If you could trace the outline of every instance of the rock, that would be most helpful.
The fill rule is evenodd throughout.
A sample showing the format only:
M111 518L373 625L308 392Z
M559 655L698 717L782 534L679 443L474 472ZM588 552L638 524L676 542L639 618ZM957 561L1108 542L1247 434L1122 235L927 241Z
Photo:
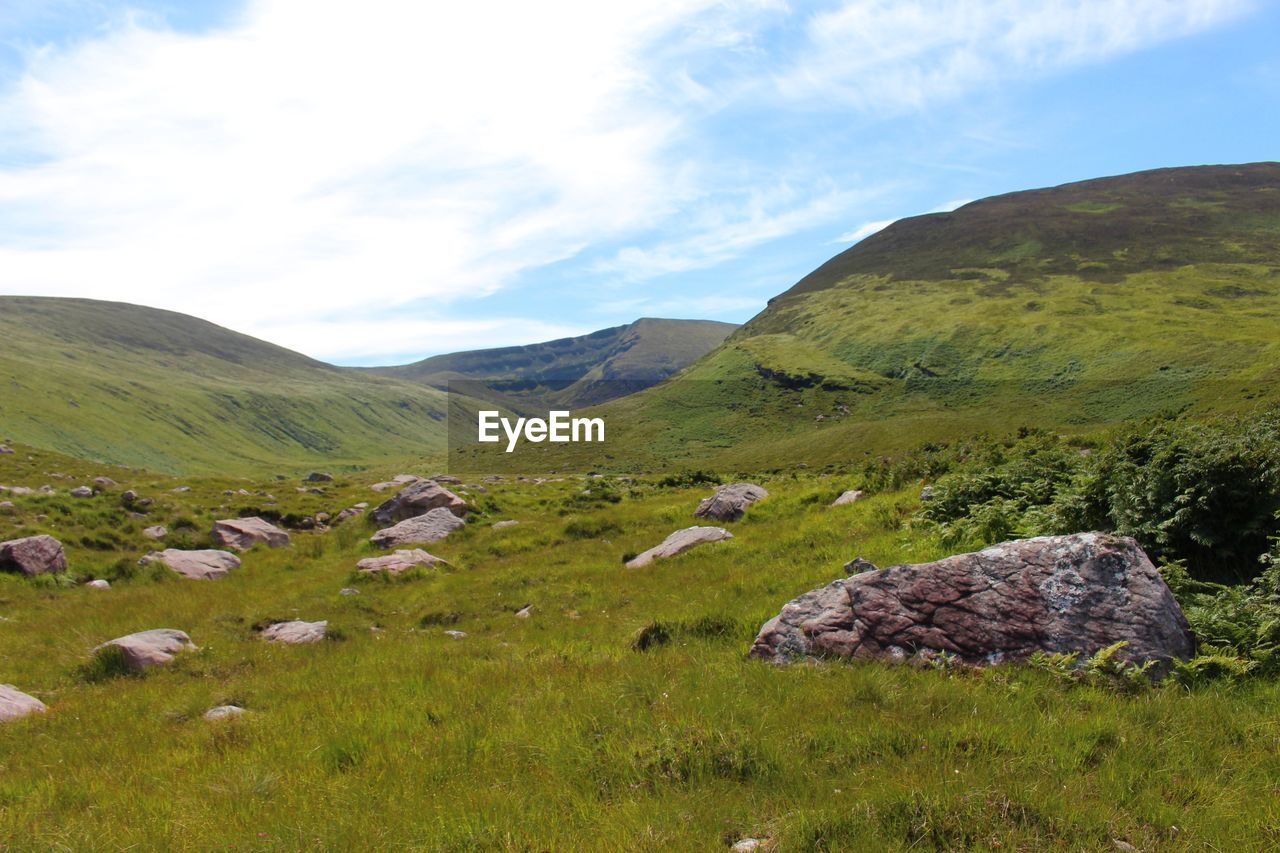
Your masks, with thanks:
M518 525L520 521L514 520L501 520L492 524L492 529L497 530L504 529Z
M753 837L748 837L740 840L733 844L729 849L734 853L750 853L764 849L764 841Z
M118 485L116 481L108 477L101 476L94 479L93 482L94 489L98 491L104 491Z
M43 713L47 711L47 707L44 703L8 684L0 684L0 722L17 719L35 713Z
M89 588L100 589L109 589L111 585L106 579L94 579L83 585Z
M860 490L849 490L842 493L831 505L832 507L841 506L854 503L860 500L864 497L864 493Z
M640 554L625 564L626 568L637 568L649 565L656 559L673 557L699 545L726 540L734 537L724 528L704 526L694 526L673 532L658 545Z
M6 445L0 445L0 454L12 454L16 451Z
M461 484L462 480L454 476L443 474L437 474L428 479L440 484L457 485Z
M137 492L131 489L124 491L121 495L121 501L125 504L131 504L138 500L139 496Z
M177 493L187 493L193 490L188 486L182 486L174 488L170 492Z
M366 502L361 502L339 512L334 518L332 522L335 525L362 514L368 506Z
M466 502L452 492L429 480L423 480L406 486L392 498L377 507L371 514L372 520L381 525L387 525L422 515L433 509L444 507L458 517L466 516L467 508Z
M447 630L442 633L456 640L462 639L468 636L467 633L459 630Z
M88 498L93 497L94 493L90 487L84 486L80 486L71 489L69 494L73 497L78 498Z
M153 540L159 540L164 538L168 533L167 528L161 525L147 527L143 529L142 534L146 537Z
M455 530L465 526L465 523L447 508L441 507L431 510L424 515L404 520L394 526L380 530L369 539L376 547L387 548L410 544L432 543L441 540Z
M167 549L159 552L154 552L143 559L148 562L155 561L161 562L176 573L190 579L203 580L217 579L226 576L230 571L240 568L241 564L239 557L227 551L210 549L206 550L191 550Z
M214 544L239 550L246 550L258 544L264 544L272 548L288 546L291 539L286 532L258 517L245 518L216 521L213 526L211 537Z
M339 595L346 596L350 596L359 595L360 591L357 589L348 587L339 590Z
M210 709L203 714L203 719L213 721L227 719L237 717L245 713L245 709L235 705L222 705Z
M0 511L8 512L14 509L14 504L10 501L0 501Z
M523 619L531 618L533 606L530 604L522 608L515 613L515 617Z
M318 642L325 639L327 631L327 621L311 622L296 620L275 623L262 630L261 635L266 640L287 644L306 644Z
M768 496L768 492L762 487L749 483L736 483L720 487L713 496L702 500L693 514L697 517L708 518L724 521L737 521L750 505Z
M185 632L174 629L154 629L128 635L111 640L94 649L95 654L111 646L120 649L123 654L126 665L133 670L139 672L147 668L170 663L178 652L197 649Z
M48 573L59 573L66 570L67 564L62 544L52 536L38 535L8 541L0 542L0 569L21 571L24 575L33 576Z
M14 486L8 489L9 493L15 496L22 496L34 494L34 489L28 487Z
M148 497L136 500L136 507L144 510L152 506L154 502L152 498Z
M429 568L445 563L445 561L421 549L398 550L391 554L383 556L362 559L357 564L357 569L363 573L370 574L385 573L394 576L418 566Z
M932 500L934 496L934 492L933 487L929 485L926 485L922 487L919 497L919 501L926 502Z
M503 477L496 475L489 475L482 478L482 481L488 483L498 483L503 481Z
M394 488L402 488L408 484L420 482L424 479L415 475L407 474L400 474L389 481L373 484L370 488L376 491L382 491Z
M317 483L320 482L329 482L334 479L331 474L323 472L310 472L304 479L305 482Z
M38 487L37 491L43 494L55 494L57 490L47 484Z
M1166 671L1171 658L1185 659L1193 652L1193 640L1186 619L1162 577L1132 539L1092 533L1011 541L980 551L919 565L900 565L839 580L794 599L761 628L750 655L779 663L812 656L928 661L942 652L971 665L989 665L1024 659L1035 652L1078 653L1083 658L1119 641L1127 642L1117 658L1130 662L1155 661L1155 673ZM864 561L855 561L855 569L871 566Z
M332 517L328 512L319 512L315 514L314 518L315 524L322 525L329 523Z

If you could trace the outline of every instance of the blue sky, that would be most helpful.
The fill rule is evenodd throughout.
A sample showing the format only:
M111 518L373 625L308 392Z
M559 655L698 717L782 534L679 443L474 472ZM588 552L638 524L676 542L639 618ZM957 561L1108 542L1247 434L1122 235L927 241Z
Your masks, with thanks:
M922 0L791 3L757 0L449 4L280 0L116 3L109 0L9 0L0 7L0 293L78 296L125 301L182 311L342 364L398 363L439 352L544 340L654 316L744 321L818 264L889 221L998 193L1162 166L1276 160L1280 131L1280 4L1261 0Z

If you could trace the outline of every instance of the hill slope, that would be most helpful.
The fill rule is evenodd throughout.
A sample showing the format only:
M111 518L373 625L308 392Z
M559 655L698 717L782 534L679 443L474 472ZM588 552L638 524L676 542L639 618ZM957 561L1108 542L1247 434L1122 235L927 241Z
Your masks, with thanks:
M631 324L605 329L583 336L521 346L462 352L437 356L404 366L371 369L377 373L445 390L450 381L479 380L487 397L518 407L521 400L542 400L573 407L603 402L651 386L673 374L718 346L738 326L714 321L643 318Z
M442 452L445 440L443 394L417 385L324 364L291 351L185 315L126 304L73 299L0 296L0 436L90 459L167 471L261 472L323 464L337 466Z
M614 431L606 467L700 464L748 467L841 460L984 430L1003 433L1025 424L1077 432L1172 409L1237 410L1280 397L1280 163L1156 170L989 198L947 213L903 219L822 265L780 296L719 347L671 381L601 409ZM552 456L586 452L581 448L551 448Z

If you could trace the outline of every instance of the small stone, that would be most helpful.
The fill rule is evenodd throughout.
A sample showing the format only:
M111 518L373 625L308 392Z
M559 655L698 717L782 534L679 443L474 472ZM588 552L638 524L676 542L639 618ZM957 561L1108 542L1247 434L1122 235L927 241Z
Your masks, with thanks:
M104 491L117 485L117 482L108 477L101 476L93 479L93 485L96 491Z
M274 623L262 630L261 635L265 640L286 644L308 644L318 642L326 638L327 630L327 620L314 622L298 620Z
M864 497L864 493L860 490L849 490L842 493L831 505L832 507L841 506L854 503L860 500Z
M174 493L187 493L193 490L188 486L181 486L170 490Z
M131 489L124 491L121 495L121 501L125 504L130 504L138 500L139 496L137 492Z
M85 586L89 588L100 589L109 589L111 585L106 579L95 579L86 583Z
M70 496L77 498L92 498L94 493L90 487L84 486L79 486L70 491Z
M442 633L455 640L462 639L468 637L467 633L459 630L447 630Z
M203 718L211 721L227 719L237 717L245 713L245 709L235 705L222 705L210 709L204 713Z
M514 614L518 618L527 619L531 617L533 606L531 604L524 607Z
M304 481L313 483L324 482L329 482L333 480L333 475L325 472L311 472L306 477Z
M495 530L506 529L518 525L520 521L514 520L502 520L493 523L492 528Z
M348 587L339 590L339 594L343 596L352 596L359 595L360 591L357 589Z
M147 527L143 529L142 534L146 537L153 540L159 540L164 538L168 533L167 528L161 525Z
M760 839L748 837L738 841L730 848L733 853L750 853L750 851L757 851L763 848L764 842Z

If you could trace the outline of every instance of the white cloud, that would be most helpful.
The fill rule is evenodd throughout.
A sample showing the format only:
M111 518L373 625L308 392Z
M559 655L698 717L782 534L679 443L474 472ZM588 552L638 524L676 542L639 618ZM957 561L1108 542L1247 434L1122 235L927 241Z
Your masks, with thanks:
M1202 31L1242 15L1256 4L1250 0L852 0L833 10L814 15L807 26L811 47L802 60L778 76L778 88L786 99L837 99L863 109L890 113L919 109L940 98L953 97L992 83L1030 78L1103 60Z

